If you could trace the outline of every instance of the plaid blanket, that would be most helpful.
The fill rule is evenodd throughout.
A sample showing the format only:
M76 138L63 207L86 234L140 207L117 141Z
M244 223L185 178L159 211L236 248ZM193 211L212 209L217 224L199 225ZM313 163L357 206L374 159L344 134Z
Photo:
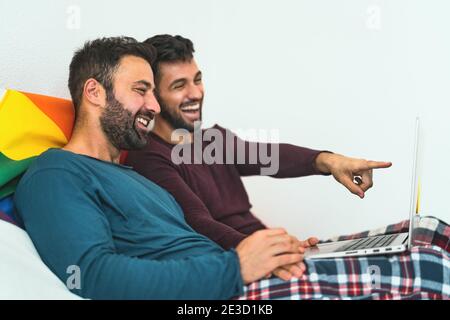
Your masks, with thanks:
M450 299L450 226L434 217L425 217L420 219L415 231L413 247L402 254L326 259L305 259L307 270L301 278L294 278L290 281L284 281L274 277L254 282L244 288L244 294L236 299L245 300L274 299L368 299L377 300L394 299L398 300L411 299ZM341 236L329 240L343 240L408 231L409 221L405 220L397 224L374 230L348 236Z

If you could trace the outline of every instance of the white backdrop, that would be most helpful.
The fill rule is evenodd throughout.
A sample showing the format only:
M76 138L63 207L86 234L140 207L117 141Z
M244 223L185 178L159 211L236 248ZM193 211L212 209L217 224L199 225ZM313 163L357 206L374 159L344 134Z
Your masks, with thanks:
M283 226L302 237L313 235L324 237L357 231L399 221L408 217L414 119L419 114L422 120L420 175L422 182L422 213L450 221L450 211L447 207L449 172L446 167L450 154L449 142L450 68L450 2L443 0L340 0L283 0L275 1L249 0L143 1L133 0L123 1L0 0L0 86L68 98L67 80L69 63L74 50L86 40L101 36L128 35L141 40L158 33L180 34L192 39L197 50L196 58L204 74L206 91L204 118L206 126L217 123L232 129L278 129L281 141L319 149L325 149L352 156L393 162L393 168L374 173L375 186L362 201L348 192L331 178L311 177L300 179L278 180L265 177L245 178L245 182L256 214L271 226Z

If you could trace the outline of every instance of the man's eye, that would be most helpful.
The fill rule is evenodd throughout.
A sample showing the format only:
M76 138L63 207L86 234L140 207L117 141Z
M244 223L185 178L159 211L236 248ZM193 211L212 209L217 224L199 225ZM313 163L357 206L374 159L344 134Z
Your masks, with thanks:
M146 91L145 89L140 88L136 88L135 91L137 91L139 94L144 95L145 95Z
M202 78L198 78L197 80L196 78L194 82L197 83L201 83L202 82Z

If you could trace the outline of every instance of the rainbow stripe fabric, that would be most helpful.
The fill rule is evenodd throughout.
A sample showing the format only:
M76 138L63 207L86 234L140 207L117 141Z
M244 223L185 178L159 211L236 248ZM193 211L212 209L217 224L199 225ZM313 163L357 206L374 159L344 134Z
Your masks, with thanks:
M74 110L71 101L59 98L7 89L0 89L0 219L14 222L12 199L13 193L20 178L36 156L50 148L56 148L63 147L69 140L72 132L74 117Z

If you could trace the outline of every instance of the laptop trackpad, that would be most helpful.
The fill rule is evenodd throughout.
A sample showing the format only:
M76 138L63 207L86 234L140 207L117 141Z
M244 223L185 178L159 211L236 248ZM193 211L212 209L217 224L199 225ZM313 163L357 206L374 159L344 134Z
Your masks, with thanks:
M316 246L312 247L306 249L305 254L305 258L312 255L323 254L330 253L338 251L338 249L344 245L354 241L356 240L346 240L344 241L333 242L327 243L322 243Z

